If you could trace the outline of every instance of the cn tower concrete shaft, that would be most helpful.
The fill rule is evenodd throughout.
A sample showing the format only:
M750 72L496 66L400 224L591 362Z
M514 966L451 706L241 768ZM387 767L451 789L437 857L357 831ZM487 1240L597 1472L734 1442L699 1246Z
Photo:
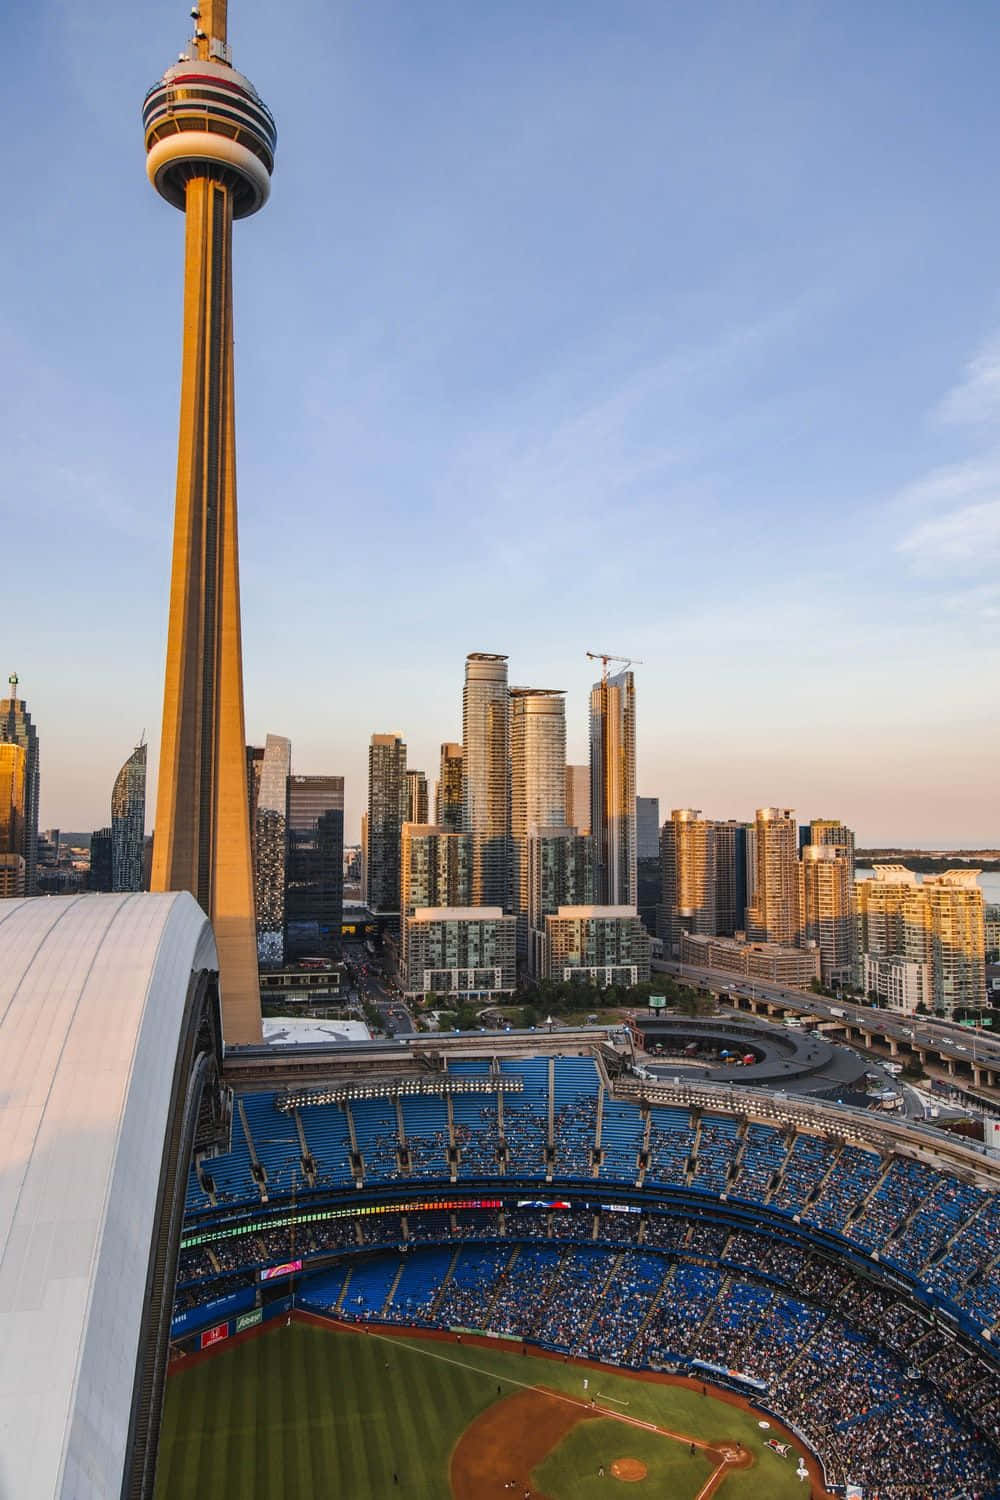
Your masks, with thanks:
M246 772L235 466L232 256L232 221L255 213L267 199L276 141L273 119L248 80L230 66L224 0L205 0L194 12L196 31L180 61L147 94L143 112L149 176L160 195L186 214L186 246L180 424L172 573L157 808L151 888L155 891L189 890L212 919L219 954L224 1036L230 1045L260 1040L261 1028Z
M192 177L187 186L183 359L174 542L152 890L190 890L213 921L219 952L226 1040L232 1044L260 1039L260 1014L247 797L236 508L232 300L232 203L227 185L209 178Z

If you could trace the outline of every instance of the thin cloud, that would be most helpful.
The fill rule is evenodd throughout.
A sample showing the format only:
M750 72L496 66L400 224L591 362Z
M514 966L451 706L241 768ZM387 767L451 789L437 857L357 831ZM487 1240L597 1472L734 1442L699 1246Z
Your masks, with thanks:
M994 422L1000 415L1000 336L994 335L966 365L961 380L941 401L936 410L937 418L947 423L961 425L977 425Z
M921 522L899 544L898 550L908 555L922 572L939 572L942 567L960 571L976 571L995 566L1000 560L1000 499L992 499L981 503L965 505L945 515Z

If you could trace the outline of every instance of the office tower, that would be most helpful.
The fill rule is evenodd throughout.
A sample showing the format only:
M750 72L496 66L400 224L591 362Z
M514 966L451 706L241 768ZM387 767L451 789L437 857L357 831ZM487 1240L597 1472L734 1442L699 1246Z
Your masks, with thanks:
M360 865L361 869L360 886L360 896L363 903L367 904L369 899L368 894L368 814L364 812L361 817L360 840Z
M799 839L800 851L810 845L836 847L843 850L848 861L850 879L853 884L855 877L855 836L853 831L836 819L813 819L808 826L802 826L799 830Z
M427 778L423 771L407 769L406 774L406 804L404 822L427 824L429 820L429 807Z
M369 758L367 843L367 902L373 911L394 914L400 912L400 878L401 832L407 809L406 744L398 734L373 734L370 741Z
M113 881L113 834L110 826L92 832L90 844L90 873L88 885L90 892L111 892Z
M287 874L287 850L288 782L291 772L291 744L286 737L268 734L259 763L259 780L256 807L254 839L256 850L255 883L256 938L258 962L261 967L280 967L284 961L285 897Z
M793 947L799 940L799 874L797 854L797 827L793 809L768 808L757 809L755 820L755 888L753 901L747 911L747 936L754 939Z
M565 827L565 704L563 691L514 687L510 693L510 892L507 905L517 918L518 960L525 963L528 953L529 862L528 840L538 827Z
M800 883L799 905L802 946L816 945L820 953L822 982L830 988L852 983L855 947L855 918L853 904L852 864L844 844L808 844L801 850L799 875Z
M729 937L745 929L747 898L747 826L733 820L715 821L714 828L716 885L715 890L715 934Z
M636 912L627 906L562 906L556 914L545 916L544 977L562 981L580 978L588 979L601 986L614 985L632 986L647 982L650 976L650 938Z
M586 765L567 765L565 781L565 813L567 826L574 827L580 834L591 835L591 818L590 765Z
M13 672L9 678L10 692L8 697L0 701L0 743L17 744L25 751L24 782L24 805L20 854L25 861L24 882L24 894L30 896L37 894L37 849L39 802L39 755L38 738L24 699L18 696L18 676Z
M463 830L472 836L471 904L505 907L509 900L509 704L506 656L474 652L467 657L463 698Z
M600 904L636 907L637 897L636 798L636 728L634 675L629 669L609 676L606 672L592 688L590 706L591 829L595 844L595 894Z
M407 995L447 996L460 1000L483 998L514 991L516 978L516 919L495 906L418 908L408 920L409 937L406 969L400 980Z
M646 797L638 796L636 800L636 824L637 856L638 860L649 859L659 860L660 855L659 799L655 797Z
M252 867L256 869L256 818L264 751L263 747L247 745L245 749L246 757L248 804L248 821L250 833L250 842Z
M684 934L714 935L716 931L716 859L714 822L704 819L700 811L691 809L674 809L663 825L660 842L662 882L660 933L667 954L679 955Z
M0 742L0 898L25 896L26 862L24 856L24 838L26 791L26 753L22 745Z
M310 956L332 957L339 953L343 916L343 853L344 777L331 776L293 776L287 779L287 853L285 907L285 961Z
M116 892L135 892L143 889L142 858L145 832L147 749L146 743L140 743L123 765L114 783L111 805L112 854L112 890Z
M224 0L201 0L194 40L146 96L143 112L148 176L159 194L185 214L186 243L179 443L173 557L152 886L155 891L190 890L210 917L218 946L224 1029L228 1043L249 1043L261 1038L246 770L236 508L232 272L232 223L257 211L267 199L276 139L274 120L247 79L231 67Z
M858 950L862 961L896 957L928 967L927 1006L938 1014L951 1015L958 1009L980 1009L986 1004L984 903L982 889L977 885L978 869L964 868L926 876L920 884L914 873L899 865L876 866L873 879L856 881Z
M436 799L436 824L455 832L462 831L463 783L463 746L446 741L440 748L440 765Z
M542 972L546 916L555 914L561 906L589 906L593 900L593 844L589 835L579 834L573 827L563 826L536 828L528 837L528 899L527 916L529 973L539 976Z

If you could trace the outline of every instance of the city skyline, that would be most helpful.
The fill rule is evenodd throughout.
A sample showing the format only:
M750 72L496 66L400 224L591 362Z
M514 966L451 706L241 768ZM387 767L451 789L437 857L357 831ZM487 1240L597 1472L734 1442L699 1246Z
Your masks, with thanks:
M992 444L1000 305L992 262L967 250L996 236L991 161L982 144L1000 121L989 64L1000 22L968 11L918 17L900 3L795 18L769 3L755 16L684 17L641 3L614 24L595 8L492 7L418 28L401 4L337 19L291 6L275 47L272 8L247 1L240 11L240 54L294 142L280 210L240 245L241 512L248 740L286 732L307 774L335 767L347 777L347 828L356 837L371 730L396 723L429 775L441 740L455 735L453 618L475 608L474 639L510 655L515 678L565 686L569 759L585 759L586 650L608 643L644 660L637 786L662 804L746 817L761 803L836 808L867 843L976 846L1000 840L987 685L995 660L999 464ZM4 395L11 418L9 546L42 563L64 606L39 618L28 573L11 581L9 652L46 743L40 823L99 827L117 746L158 718L166 565L169 494L177 387L178 242L136 174L136 146L122 127L157 58L175 55L183 10L164 2L138 35L119 0L85 20L51 4L12 18L13 108L27 110L43 79L53 113L11 167L21 204L0 263L24 294L3 311ZM381 527L410 562L359 649L338 657L337 693L318 705L307 690L325 670L327 556L357 553ZM51 131L58 131L72 197L73 255L67 256L42 184ZM317 125L333 77L353 145L332 165ZM65 651L65 619L80 572L115 580L114 595L92 601ZM98 724L87 715L89 667L114 651L114 693ZM419 679L398 661L401 621L422 649ZM594 637L594 600L614 599L613 638ZM296 601L275 628L272 592L284 572ZM604 169L608 214L593 215L592 172ZM273 267L295 263L299 273L272 296ZM498 101L513 100L525 130L511 134ZM280 677L288 701L275 725L274 681ZM925 684L948 683L937 713ZM447 586L451 608L438 620L435 595ZM67 128L83 108L93 136ZM722 100L707 131L704 99Z

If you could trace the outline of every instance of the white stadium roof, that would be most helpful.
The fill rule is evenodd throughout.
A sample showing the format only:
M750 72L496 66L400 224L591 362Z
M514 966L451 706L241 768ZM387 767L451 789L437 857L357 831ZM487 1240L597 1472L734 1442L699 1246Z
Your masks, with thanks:
M119 1500L129 1447L133 1391L178 1046L192 972L218 969L214 938L205 915L188 894L94 895L0 901L0 1500Z

